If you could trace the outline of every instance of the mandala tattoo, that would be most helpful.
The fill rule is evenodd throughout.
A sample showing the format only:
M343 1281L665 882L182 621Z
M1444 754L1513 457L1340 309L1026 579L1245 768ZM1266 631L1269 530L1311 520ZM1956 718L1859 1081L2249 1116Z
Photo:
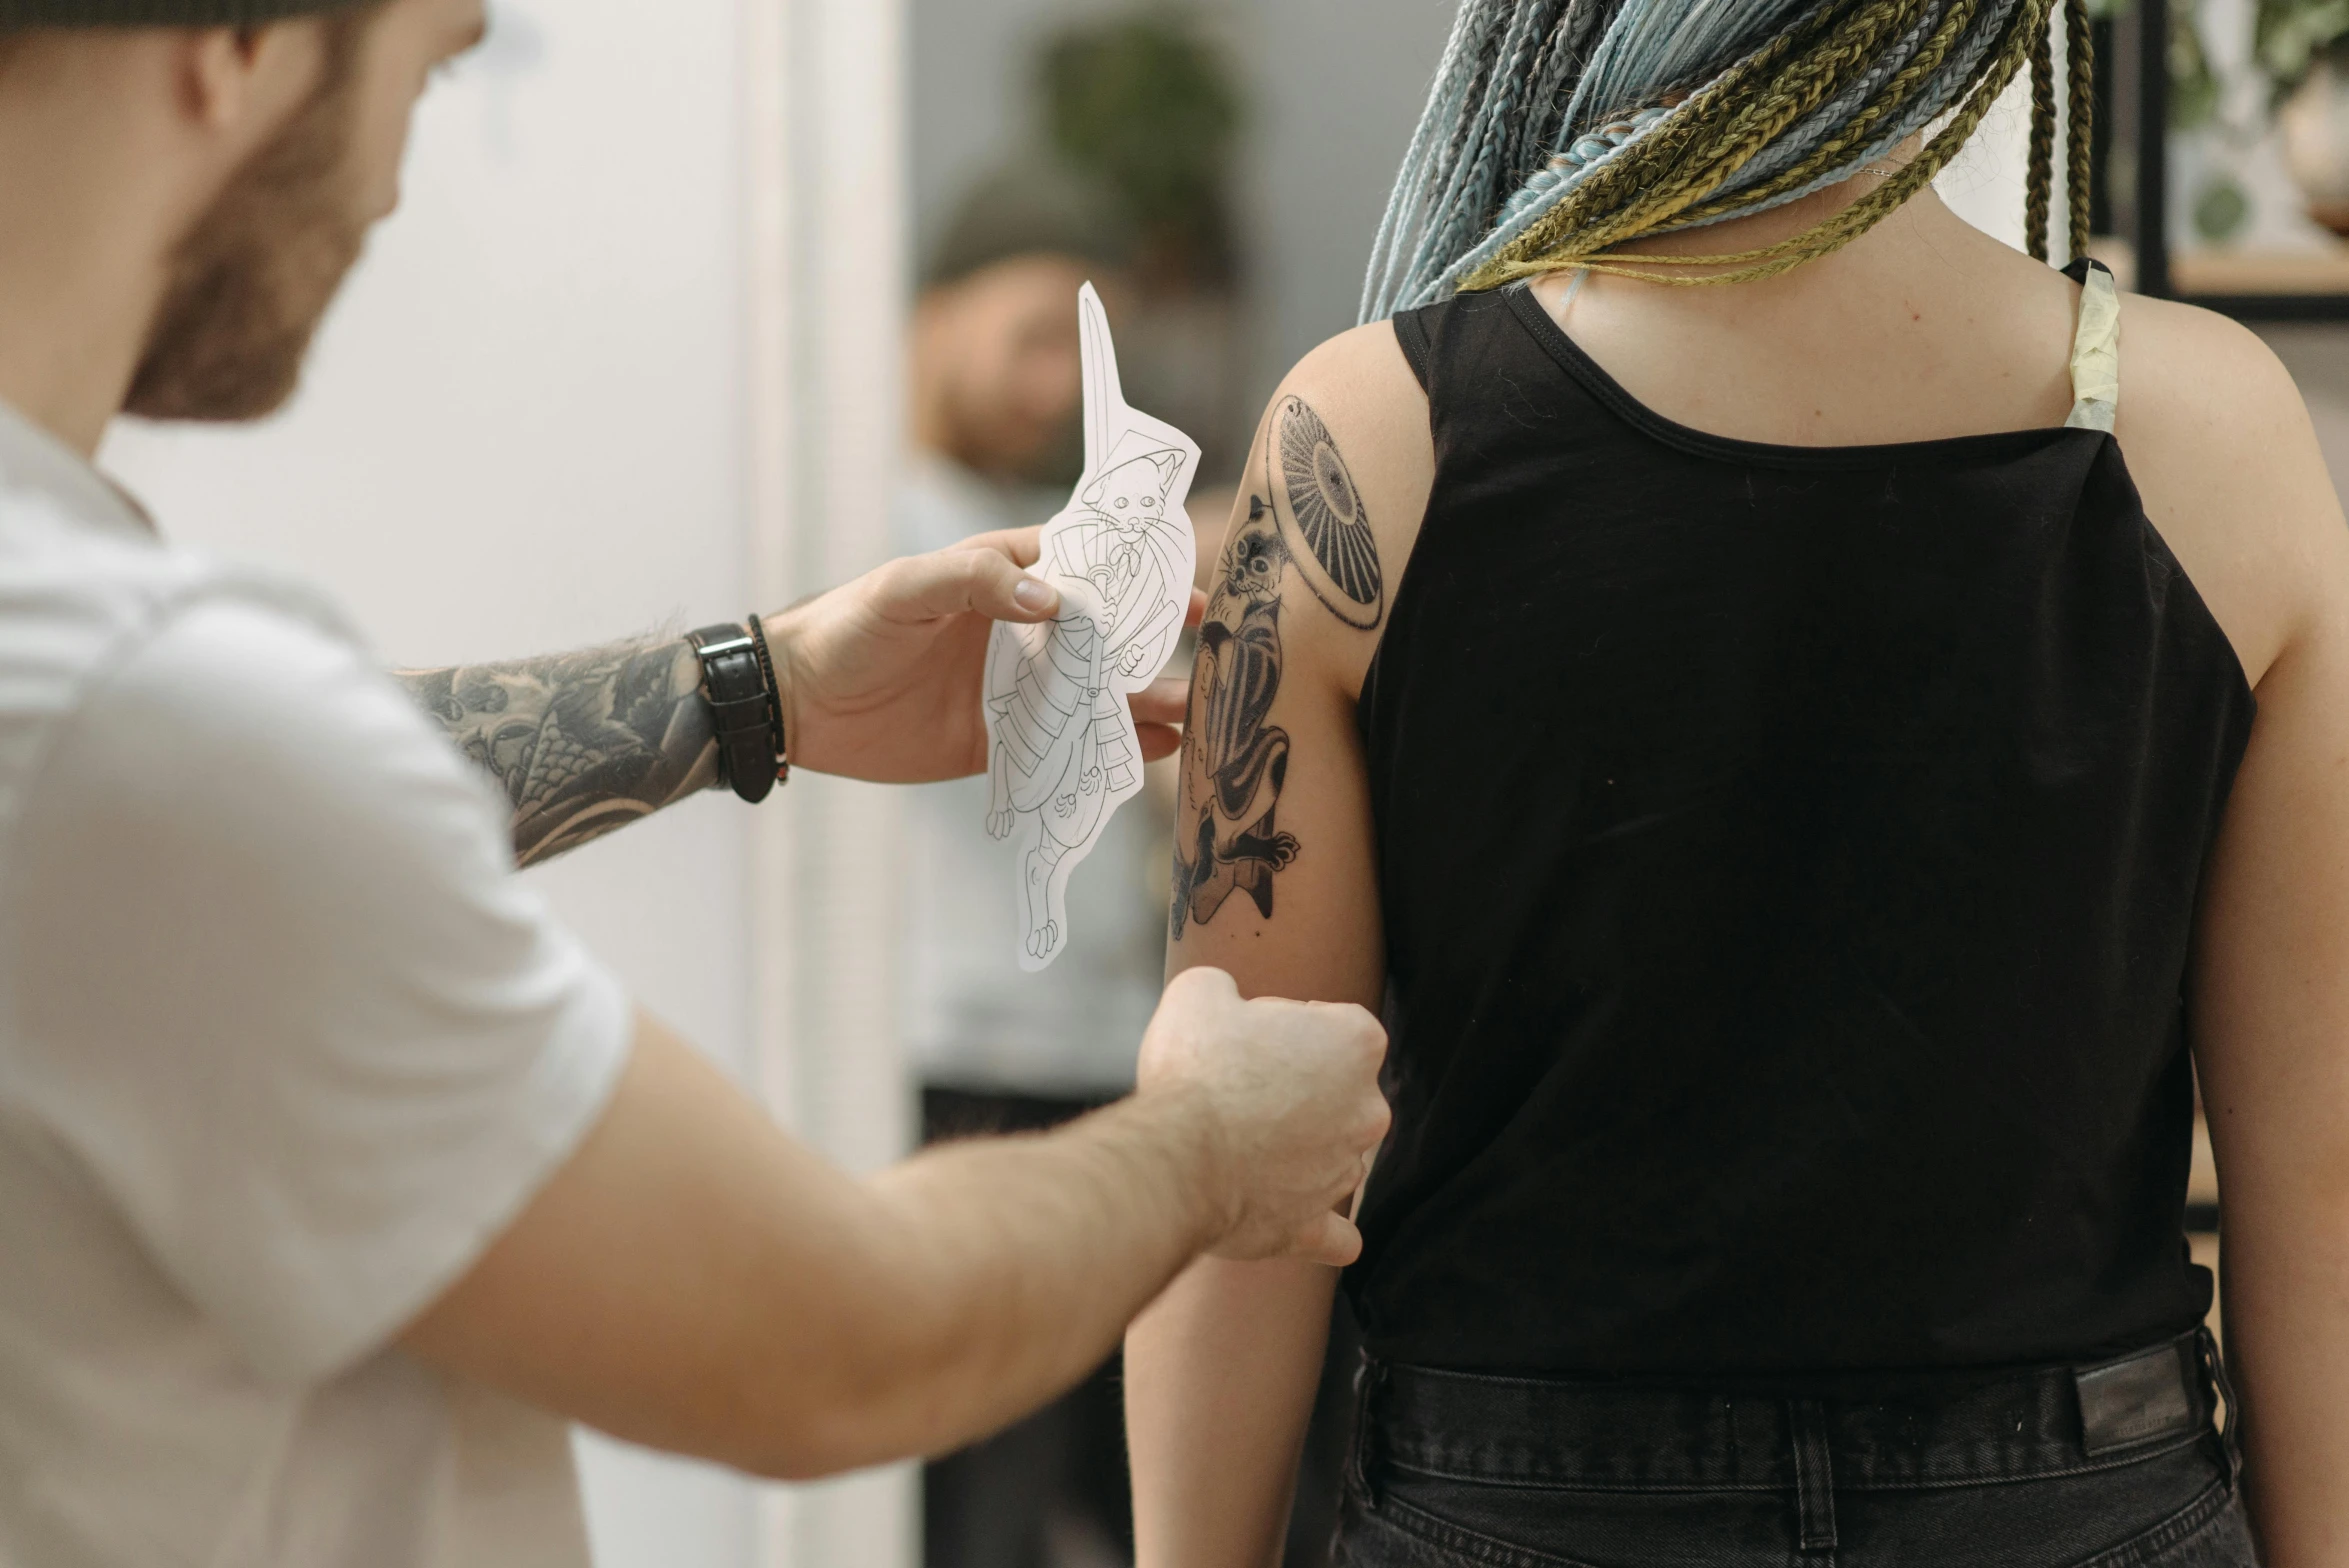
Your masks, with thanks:
M514 807L513 836L519 864L535 865L719 782L716 742L708 707L701 697L699 663L681 640L625 644L531 661L401 673L400 678L418 702L444 725L454 742L501 785Z
M1245 892L1265 918L1273 912L1273 876L1296 858L1296 838L1277 829L1275 817L1289 759L1289 736L1266 722L1281 681L1280 597L1290 552L1264 498L1251 496L1249 515L1225 549L1200 635L1193 676L1172 882L1171 934L1179 941L1188 923L1212 921L1235 890Z
M1278 413L1277 457L1287 505L1279 514L1282 537L1302 577L1322 604L1349 625L1366 630L1379 626L1384 612L1383 576L1377 546L1357 487L1324 422L1310 406L1293 396L1284 401Z

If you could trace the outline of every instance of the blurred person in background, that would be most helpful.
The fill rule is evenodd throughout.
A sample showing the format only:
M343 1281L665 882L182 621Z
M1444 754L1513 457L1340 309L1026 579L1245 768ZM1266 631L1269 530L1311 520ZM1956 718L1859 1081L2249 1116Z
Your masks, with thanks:
M925 1141L1050 1129L1129 1092L1135 1064L1132 1046L1159 1001L1169 795L1157 788L1113 818L1074 891L1073 936L1054 966L1030 975L1018 966L1011 859L985 829L987 781L976 776L918 787L907 798L901 1029L921 1090ZM1133 229L1116 202L1094 183L1040 158L1001 169L961 201L928 263L912 320L908 397L912 452L896 501L896 548L907 553L945 549L973 536L1039 523L1063 505L1074 467L1081 378L1076 295L1090 279L1116 310L1132 296L1122 271L1132 257ZM1035 1568L1123 1561L1129 1529L1119 1390L1106 1366L1052 1406L1005 1432L925 1469L924 1555L931 1568Z
M1361 1009L1241 1002L1226 975L1173 986L1146 1028L1133 1098L1049 1135L942 1149L860 1181L817 1159L631 997L515 872L710 787L764 799L784 765L901 784L976 773L986 757L978 696L991 621L1051 616L1031 530L897 562L776 616L548 657L387 677L324 598L278 574L177 547L92 461L113 418L251 421L288 403L315 331L375 224L395 209L412 108L434 71L483 37L481 0L0 0L0 1260L0 1562L75 1568L187 1563L349 1568L585 1568L586 1550L566 1420L770 1476L809 1477L960 1446L1062 1392L1110 1352L1122 1323L1199 1251L1347 1257L1358 1239L1332 1207L1354 1188L1387 1117L1374 1080L1384 1035ZM1135 697L1145 756L1171 751L1180 697L1162 685Z
M1063 505L1078 466L1081 379L1074 294L1089 277L1101 288L1114 323L1125 384L1136 403L1183 426L1203 443L1203 470L1190 507L1201 528L1201 581L1212 562L1247 429L1239 389L1243 284L1230 185L1244 107L1236 75L1196 9L1163 6L1086 20L1047 34L1034 57L1037 142L958 200L926 264L912 322L908 400L914 453L897 498L898 548L937 550L973 534L1037 523ZM1146 796L1114 818L1076 891L1076 936L1052 969L1023 973L1005 922L1014 897L1005 847L985 834L986 785L977 779L926 786L909 800L901 1025L922 1090L924 1134L930 1140L1053 1127L1126 1090L1133 1068L1130 1025L1147 1019L1161 988L1173 789L1169 768L1156 767ZM1131 1526L1119 1373L1114 1359L1063 1400L1013 1429L926 1467L924 1556L931 1568L1081 1568L1128 1561ZM1324 1560L1350 1401L1350 1327L1342 1318L1298 1493L1295 1565Z

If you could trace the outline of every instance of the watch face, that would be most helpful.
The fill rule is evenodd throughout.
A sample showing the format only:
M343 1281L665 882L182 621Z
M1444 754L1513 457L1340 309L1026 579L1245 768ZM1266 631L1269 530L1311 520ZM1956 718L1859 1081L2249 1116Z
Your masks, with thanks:
M736 629L726 628L732 635L723 641L701 641L702 633L695 634L695 645L699 653L706 659L739 653L755 653L755 645L750 637Z

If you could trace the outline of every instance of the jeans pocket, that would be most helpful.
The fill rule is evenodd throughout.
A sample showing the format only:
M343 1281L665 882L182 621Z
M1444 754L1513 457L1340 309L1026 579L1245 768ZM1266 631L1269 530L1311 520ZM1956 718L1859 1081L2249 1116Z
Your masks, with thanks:
M1616 1491L1517 1486L1396 1472L1391 1466L1382 1474L1374 1505L1352 1487L1344 1504L1336 1560L1341 1568L1660 1568L1702 1563L1708 1568L1785 1568L1790 1550L1793 1498L1774 1491Z
M1375 1508L1369 1506L1356 1486L1347 1486L1332 1558L1336 1568L1598 1568L1591 1564L1534 1550L1469 1528L1385 1493Z
M2135 1537L2078 1564L2074 1568L2259 1568L2239 1494L2221 1481L2177 1513Z

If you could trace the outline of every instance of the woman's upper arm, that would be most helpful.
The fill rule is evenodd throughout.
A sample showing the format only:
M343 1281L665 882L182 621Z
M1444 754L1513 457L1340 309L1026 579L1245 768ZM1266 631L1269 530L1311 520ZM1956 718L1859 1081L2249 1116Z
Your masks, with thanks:
M2242 1397L2251 1503L2267 1563L2335 1561L2349 1484L2349 1169L2349 539L2305 410L2280 365L2233 328L2176 314L2167 325L2203 335L2190 358L2200 393L2180 379L2151 398L2152 439L2132 438L2131 461L2152 517L2237 647L2260 706L2206 873L2189 994L2196 1061L2223 1186L2227 1346Z
M1169 973L1207 963L1233 972L1245 993L1379 1004L1385 978L1370 800L1354 702L1386 621L1433 479L1427 405L1385 323L1334 339L1298 366L1274 396L1250 453L1221 552L1213 569L1194 673L1177 804Z
M2349 624L2333 622L2288 646L2260 685L2261 709L2208 875L2192 993L2196 1059L2222 1184L2226 1346L2242 1401L2250 1496L2264 1561L2278 1566L2337 1561L2349 1535L2349 1301Z

